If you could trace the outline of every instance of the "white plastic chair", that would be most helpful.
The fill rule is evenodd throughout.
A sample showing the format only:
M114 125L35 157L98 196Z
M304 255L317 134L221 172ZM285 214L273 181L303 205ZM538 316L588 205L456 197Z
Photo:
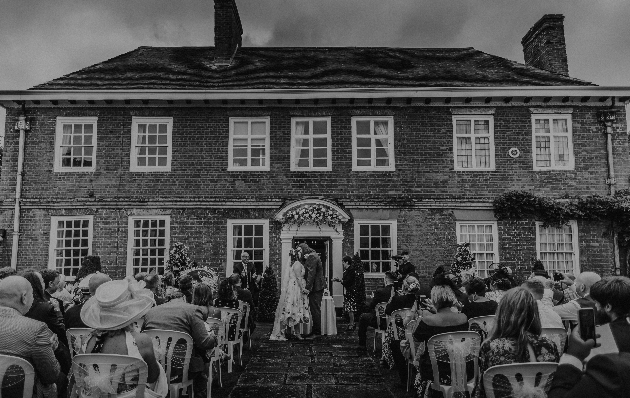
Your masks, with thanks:
M171 397L178 397L181 390L186 391L191 388L191 397L194 395L193 382L188 376L193 346L193 340L191 336L186 333L181 332L157 329L151 329L144 332L151 337L153 343L155 355L157 360L164 369L169 386L169 393ZM180 381L173 383L171 381L177 379ZM179 380L179 375L181 371L181 380ZM183 348L182 342L186 342Z
M221 311L222 319L225 324L225 343L228 348L228 353L229 357L228 362L228 372L231 374L234 360L234 346L242 344L239 337L239 331L242 315L241 310L227 307L216 307L216 309ZM239 357L240 364L242 365L242 357Z
M417 323L419 322L416 318L408 323L405 327L405 337L409 345L410 351L410 357L407 364L407 391L409 391L411 384L412 368L414 363L416 359L415 355L416 351L415 342L413 336L413 332L415 331Z
M18 357L7 355L0 355L0 383L2 383L6 376L8 382L10 377L16 382L11 384L16 384L23 381L23 389L22 398L32 398L35 379L35 372L33 366L26 360ZM0 398L2 398L2 392L0 388ZM5 397L8 398L16 398L14 397ZM19 370L15 368L20 368Z
M468 391L468 395L472 395L478 376L479 371L478 364L478 359L481 342L481 338L477 332L468 331L466 332L456 332L439 334L430 338L427 343L427 347L433 371L433 380L430 387L434 390L442 392L444 398L452 398L456 392ZM448 363L450 370L451 385L440 384L440 368L438 362L444 363ZM469 375L467 369L467 363L473 363L473 376Z
M566 329L562 328L542 328L541 336L547 338L555 343L560 355L563 355L567 340L567 333Z
M239 356L242 356L242 351L244 342L245 334L247 334L248 338L248 344L251 351L251 332L249 328L250 307L248 303L239 300L239 308L242 313L242 318L240 330L240 335L241 333L240 340L241 340L240 345L240 352Z
M66 335L69 345L71 357L72 358L77 354L83 353L83 346L86 341L88 336L94 330L89 328L71 328L66 330Z
M494 366L486 370L483 376L483 383L486 395L486 398L495 398L497 392L501 392L500 396L517 396L519 392L523 391L524 386L530 394L532 390L539 389L540 392L544 391L546 396L558 364L547 362L529 362Z
M407 323L411 320L415 319L416 313L415 309L410 308L406 308L393 311L388 317L388 328L392 330L393 336L393 340L401 340L405 338L404 333L404 328ZM400 319L402 320L402 324L396 322ZM403 329L399 329L400 326Z
M377 336L380 335L381 339L381 347L386 335L387 329L387 317L385 313L385 309L388 302L380 302L375 307L375 314L377 327L375 329L373 350L376 351L376 346ZM385 328L380 327L383 320L385 324Z
M217 369L219 376L219 383L222 388L222 379L220 361L220 356L219 352L221 348L225 345L225 324L222 320L215 318L208 318L206 321L207 328L210 330L215 330L218 344L209 354L210 361L209 366L209 374L207 390L209 398L211 396L211 392L213 377L213 365L217 362Z
M142 359L126 355L104 354L77 354L73 359L72 370L75 380L75 384L71 391L70 398L78 398L84 389L88 396L101 396L114 397L118 395L119 387L128 388L125 392L126 397L135 392L135 398L144 398L148 372L147 364Z
M470 318L468 321L470 331L474 331L478 332L481 331L482 339L486 339L491 331L495 321L495 315L490 315L488 316L483 316Z

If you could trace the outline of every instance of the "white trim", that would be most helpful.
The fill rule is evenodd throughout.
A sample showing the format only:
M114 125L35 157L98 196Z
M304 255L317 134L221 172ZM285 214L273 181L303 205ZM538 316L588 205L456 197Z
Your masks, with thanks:
M355 116L351 118L352 142L352 171L395 171L395 161L394 126L394 116ZM387 135L389 151L389 165L385 167L376 166L376 148L374 142L374 135L370 135L371 143L371 166L357 166L357 133L356 122L359 121L370 121L370 131L374 132L374 121L388 121L388 133Z
M572 244L574 249L573 252L574 256L573 261L573 269L572 271L575 276L579 275L581 271L579 256L579 249L578 228L576 220L570 220L568 225L572 227ZM539 232L544 222L536 221L535 225L536 231L536 250L537 258L540 259L540 237Z
M89 220L88 235L88 255L92 254L93 231L94 227L94 215L81 215L79 216L51 216L50 231L49 242L48 269L56 269L56 257L55 252L56 246L57 224L59 221L80 220ZM72 281L74 280L74 276L70 276L67 280ZM57 270L62 274L64 270Z
M360 219L354 219L354 253L360 253L360 231L359 229L360 225L371 225L375 224L382 225L390 225L391 252L391 256L395 255L397 251L397 220L394 219L390 220L382 220ZM382 272L365 272L366 276L370 276L375 275L382 276L385 274ZM391 265L390 269L393 269L394 263L392 259L390 259L392 265Z
M452 115L453 135L453 149L454 171L495 171L495 154L494 131L494 116L490 115ZM477 120L485 120L489 121L489 132L490 154L490 167L486 168L480 168L473 166L476 164L475 153L475 147L474 138L479 136L474 135L474 122ZM457 138L458 136L456 126L458 120L471 121L471 133L470 135L472 147L472 159L473 167L467 168L459 167L457 160Z
M131 136L130 163L130 172L171 172L172 156L172 139L173 117L132 117ZM137 160L136 147L138 131L138 124L167 124L167 166L137 166Z
M263 225L263 248L264 252L263 257L263 269L269 266L269 254L270 250L269 243L269 219L227 219L227 235L226 256L225 277L232 275L232 269L231 267L233 259L231 257L232 251L234 250L233 241L233 225Z
M58 116L56 120L55 137L55 151L53 171L66 173L71 172L94 172L96 168L97 138L97 125L98 117L64 117ZM61 148L63 132L63 124L93 124L93 143L92 167L62 167L61 162Z
M227 171L270 171L270 117L229 117L229 131L228 154L228 164ZM263 121L266 123L265 150L265 166L233 166L233 130L234 122L248 122L248 141L251 136L251 122L260 122ZM251 141L248 145L248 165L251 161Z
M460 238L461 233L460 228L461 225L492 225L493 249L494 259L493 263L499 263L499 246L498 229L498 225L497 221L456 221L456 235L458 244L467 243L471 242L463 242ZM475 267L477 271L477 275L479 275L479 271L477 262L475 260ZM481 276L484 278L488 277L490 275ZM471 249L471 252L474 256L474 253Z
M573 145L572 114L552 114L531 114L532 148L532 154L533 170L536 171L559 170L574 170L575 164L575 158ZM535 120L537 119L546 119L550 121L550 145L551 167L544 167L536 166L536 145ZM568 147L570 159L567 166L554 166L554 144L553 137L555 136L564 136L568 137ZM567 119L567 126L568 134L558 134L553 131L553 119Z
M170 248L170 215L130 215L128 218L128 230L127 251L127 255L126 276L133 276L133 257L132 253L134 236L133 235L134 228L133 223L136 220L165 220L165 246L166 248L164 258L164 265L168 261Z
M332 171L332 151L331 128L331 117L293 117L291 120L291 134L290 171ZM312 166L313 158L313 146L312 139L315 138L313 130L313 121L327 121L327 132L325 136L327 140L327 165L324 167L316 167ZM311 143L308 148L309 150L309 161L312 165L308 167L298 167L296 163L298 161L295 157L295 142L297 137L295 135L297 122L309 122L310 134L307 138L311 140ZM318 135L319 138L324 138L324 135Z

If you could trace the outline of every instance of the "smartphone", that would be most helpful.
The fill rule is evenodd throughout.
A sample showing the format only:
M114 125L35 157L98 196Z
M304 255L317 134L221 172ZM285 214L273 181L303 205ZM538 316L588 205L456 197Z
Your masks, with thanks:
M596 340L595 319L595 310L591 308L582 308L578 310L578 325L581 339L585 341L591 339Z

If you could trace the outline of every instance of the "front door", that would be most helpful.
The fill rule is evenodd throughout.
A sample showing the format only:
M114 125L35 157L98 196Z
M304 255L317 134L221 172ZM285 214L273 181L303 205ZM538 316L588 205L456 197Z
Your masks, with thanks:
M293 248L301 243L305 243L314 250L319 255L322 262L324 277L326 283L326 287L332 292L331 280L332 270L331 252L330 249L331 245L330 238L326 237L297 237L293 238Z

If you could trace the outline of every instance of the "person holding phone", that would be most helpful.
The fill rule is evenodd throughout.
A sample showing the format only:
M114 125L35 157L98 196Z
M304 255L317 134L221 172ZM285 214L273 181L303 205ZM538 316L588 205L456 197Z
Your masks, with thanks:
M602 346L608 346L610 343L616 345L616 351L621 352L630 352L630 324L627 318L630 314L630 279L622 276L610 276L602 279L591 287L591 297L595 302L596 307L595 318L595 322L602 330L601 334L605 337L612 335L613 342L602 340ZM609 331L611 332L604 334L604 330Z

